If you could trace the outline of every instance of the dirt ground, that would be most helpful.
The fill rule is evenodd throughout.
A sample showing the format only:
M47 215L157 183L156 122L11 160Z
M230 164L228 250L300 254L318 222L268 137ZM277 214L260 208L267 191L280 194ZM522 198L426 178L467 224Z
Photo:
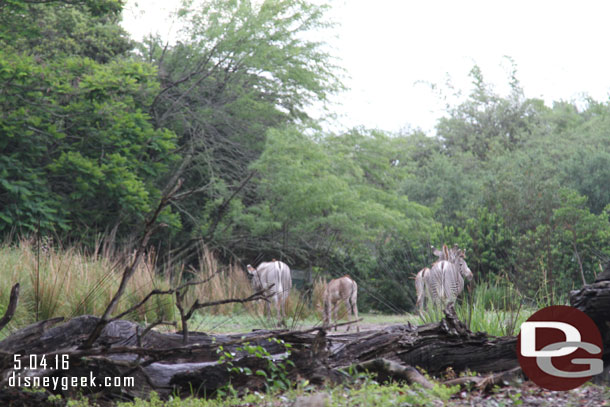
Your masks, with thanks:
M487 394L480 391L462 392L455 395L447 405L454 406L491 406L489 407L518 405L523 406L536 406L561 407L565 406L594 407L610 406L610 387L587 384L575 389L568 391L549 391L541 388L530 381L526 381L519 386L510 386L499 388L494 392Z

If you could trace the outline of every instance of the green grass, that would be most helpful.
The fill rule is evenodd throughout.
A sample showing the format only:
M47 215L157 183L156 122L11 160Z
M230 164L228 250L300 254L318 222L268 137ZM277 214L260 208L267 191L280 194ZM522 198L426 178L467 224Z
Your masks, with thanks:
M517 335L521 325L535 310L531 308L524 308L525 298L515 288L513 284L502 278L493 278L478 284L473 288L471 293L465 291L455 304L456 313L460 321L464 322L472 332L485 332L491 335L500 336ZM426 323L437 322L444 318L443 306L436 304L429 304L415 320L418 325Z
M264 393L251 393L241 396L230 396L213 399L183 398L171 398L167 401L160 400L158 396L154 395L148 400L139 399L133 402L116 404L120 407L220 407L243 406L286 407L295 405L298 398L302 404L304 399L314 397L326 401L322 404L311 404L332 407L364 406L379 407L392 405L403 406L429 406L444 405L458 390L459 386L449 387L437 384L431 389L424 389L418 385L409 385L394 382L381 384L370 377L362 374L356 383L352 383L348 386L342 385L334 385L319 389L310 385L306 381L301 383L294 389Z
M87 254L76 248L52 249L44 253L36 251L34 242L23 240L14 245L0 244L0 313L5 311L11 286L18 281L21 286L19 307L9 326L0 332L0 339L19 328L36 321L61 316L67 318L84 314L101 315L118 287L122 272L130 260L106 253ZM272 316L263 316L264 310L263 301L255 303L233 304L207 308L199 312L189 322L189 330L217 333L229 333L246 332L255 329L271 329L279 326L273 309ZM230 298L244 298L252 293L252 288L243 270L230 265L204 285L190 287L185 300L186 308L197 299L201 302ZM137 303L154 288L167 289L174 285L154 268L154 258L152 254L143 261L130 281L128 288L114 315ZM287 327L291 329L305 329L322 325L321 300L322 284L318 284L311 306L295 289L291 294L288 306ZM152 322L161 317L165 320L174 321L179 319L173 296L153 296L144 307L129 315L127 319L144 322ZM190 270L188 278L206 281L217 270L223 270L210 252L204 252L202 256L201 270ZM379 325L405 323L411 316L392 316L377 314L361 314L363 325ZM172 274L182 276L185 272L177 265ZM340 327L339 331L345 331L346 327ZM338 322L346 321L345 317Z
M0 313L6 308L11 287L16 281L21 283L21 297L17 312L9 328L0 332L0 339L15 329L35 320L38 311L38 319L60 316L69 317L86 313L100 316L116 290L127 260L96 254L88 255L74 248L39 255L26 240L17 245L0 245ZM350 406L421 405L437 405L445 403L456 390L438 385L432 391L397 383L381 384L363 374L348 386L336 385L320 389L303 382L288 390L271 389L266 393L255 393L237 397L227 391L220 399L174 398L164 402L152 396L150 400L118 404L124 407L192 406L197 407L232 406L293 406L297 399L319 394L327 400L330 407ZM480 331L499 336L517 334L520 324L536 310L523 308L524 299L507 280L495 279L477 284L471 294L465 293L456 304L457 316L474 332ZM242 333L257 329L272 329L278 326L274 309L272 317L265 317L263 302L256 303L230 304L201 310L189 322L189 330L211 333ZM190 287L186 299L187 307L196 299L202 302L228 298L244 298L253 292L243 270L235 266L220 267L211 253L203 253L202 269L189 271L189 278L200 280L211 278L209 284ZM288 307L287 328L303 330L322 325L321 305L322 281L315 286L312 306L295 290L291 295ZM139 267L117 312L125 309L138 302L155 287L165 289L176 285L154 269L154 257L149 257ZM421 315L386 315L375 313L360 313L361 328L372 329L386 325L410 323L417 325L438 321L444 317L440 307L430 307ZM154 298L145 308L127 317L132 320L151 321L161 316L166 320L179 320L172 295ZM70 402L73 407L90 405L86 398ZM182 277L184 270L177 266L173 274ZM224 272L212 276L218 269ZM344 326L337 332L346 332ZM344 315L340 322L347 321Z
M16 245L0 244L0 312L5 311L11 286L18 281L21 285L20 304L10 326L0 333L0 339L18 328L38 320L61 316L68 318L84 314L101 315L118 287L122 271L129 260L105 253L86 254L75 248L38 253L33 242L23 240ZM516 334L520 325L533 311L523 309L524 297L505 279L495 278L477 284L470 296L465 291L456 305L457 316L473 331L482 331L499 336ZM186 308L197 299L201 302L230 298L244 298L252 293L252 288L243 270L233 265L221 267L212 253L204 251L201 258L201 269L189 271L189 279L210 280L207 284L190 287L185 300ZM272 329L279 325L273 309L272 316L265 317L263 302L243 304L228 304L202 310L189 322L189 330L216 333L237 333L260 329ZM136 271L115 314L137 303L154 288L168 289L186 273L177 265L171 274L179 277L172 283L154 268L154 256L150 254ZM325 283L320 280L315 285L311 305L295 289L291 294L287 309L286 327L290 329L305 329L322 325L321 298ZM429 307L421 316L360 313L361 327L374 328L384 325L410 322L416 325L439 321L444 316L440 307ZM155 296L145 306L126 317L135 321L179 320L173 296ZM339 332L345 331L347 327L340 327ZM339 322L346 321L345 314Z
M276 318L274 316L270 318L264 318L262 314L252 313L242 310L242 312L231 315L227 315L207 313L199 313L194 316L189 323L189 329L210 333L236 333L247 332L257 329L273 329L277 328ZM363 319L360 323L361 327L368 327L398 324L404 324L408 322L415 323L418 317L410 314L398 315L371 314L365 313L358 316ZM322 325L322 319L313 313L303 319L295 320L291 317L287 318L287 328L302 330ZM338 332L345 332L346 326L339 327ZM345 318L338 323L347 322ZM350 328L350 332L354 332L354 328Z

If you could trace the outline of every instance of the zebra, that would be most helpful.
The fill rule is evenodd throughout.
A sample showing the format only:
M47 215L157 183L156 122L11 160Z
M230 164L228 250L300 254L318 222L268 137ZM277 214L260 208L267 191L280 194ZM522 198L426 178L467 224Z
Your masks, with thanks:
M434 253L439 259L433 264L431 268L425 268L419 271L416 276L415 282L417 297L416 306L420 309L424 306L425 296L430 301L437 303L453 303L463 290L464 284L464 279L470 281L474 277L464 259L465 253L456 246L450 250L444 244L442 250L434 249Z
M345 301L349 321L353 315L356 321L356 328L358 333L360 330L358 323L357 292L357 283L348 275L332 280L328 283L324 292L324 296L323 300L324 304L324 326L329 326L331 317L332 316L336 323L337 320L337 309L340 301ZM349 331L350 327L348 324L347 331ZM335 326L335 331L338 329Z
M277 314L278 322L283 323L286 312L285 308L292 286L291 272L289 266L283 262L275 260L261 263L256 269L249 264L246 267L249 275L252 276L252 285L255 290L269 289L272 294L271 298L275 306ZM269 303L265 301L265 314L270 314Z

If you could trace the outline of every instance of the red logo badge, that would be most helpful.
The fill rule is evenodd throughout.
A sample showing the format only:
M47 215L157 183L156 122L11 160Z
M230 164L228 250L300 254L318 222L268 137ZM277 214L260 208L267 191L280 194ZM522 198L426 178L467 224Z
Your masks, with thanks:
M583 384L593 376L603 371L602 350L603 345L599 330L591 318L581 311L575 308L567 306L551 306L542 309L533 314L521 327L517 342L517 353L519 362L525 375L539 386L551 390L571 390Z

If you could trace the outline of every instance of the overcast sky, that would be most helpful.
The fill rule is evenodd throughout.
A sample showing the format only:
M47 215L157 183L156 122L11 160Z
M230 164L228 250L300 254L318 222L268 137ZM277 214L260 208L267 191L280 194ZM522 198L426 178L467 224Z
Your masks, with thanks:
M504 56L510 56L517 65L518 75L527 97L543 98L549 105L555 100L575 100L586 94L601 102L607 100L610 89L610 55L608 51L610 6L609 1L519 0L502 1L478 0L330 0L333 7L331 18L340 24L335 30L336 38L328 37L334 54L339 58L349 77L345 82L350 90L338 96L332 110L340 116L333 129L361 126L396 131L404 127L421 128L429 132L433 129L436 119L442 115L442 104L437 96L425 83L444 84L449 76L456 87L468 91L469 82L468 73L475 63L480 66L487 81L493 84L501 94L506 94L509 68ZM137 39L150 32L156 32L169 39L177 30L177 25L169 20L169 14L179 4L179 0L128 0L124 14L124 26Z

